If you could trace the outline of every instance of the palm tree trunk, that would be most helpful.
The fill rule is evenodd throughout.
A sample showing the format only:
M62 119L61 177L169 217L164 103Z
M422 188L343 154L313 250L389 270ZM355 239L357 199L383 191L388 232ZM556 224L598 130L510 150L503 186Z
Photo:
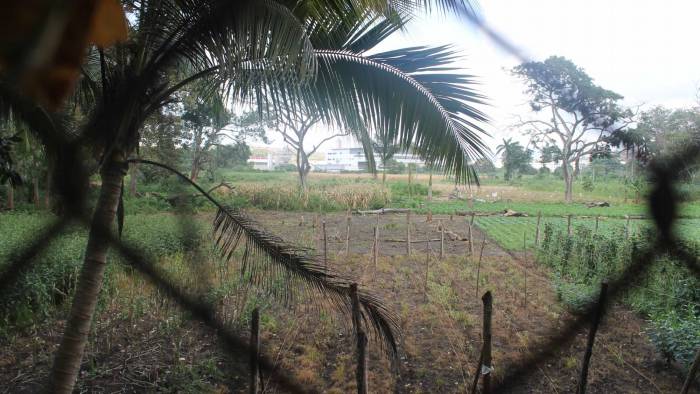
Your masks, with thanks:
M49 391L55 393L71 393L75 384L80 369L83 353L101 288L106 264L106 259L109 246L109 231L115 217L123 179L125 175L124 153L119 152L113 154L111 160L106 163L101 173L102 183L101 190L92 219L84 261L74 297L72 306L63 337L55 359L50 380Z

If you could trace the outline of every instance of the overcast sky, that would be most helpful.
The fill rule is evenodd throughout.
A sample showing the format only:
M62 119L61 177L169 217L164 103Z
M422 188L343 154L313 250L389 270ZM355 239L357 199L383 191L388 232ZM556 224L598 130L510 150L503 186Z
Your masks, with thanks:
M532 60L542 60L552 55L565 56L584 69L599 85L623 95L625 105L663 105L673 107L692 105L700 82L700 53L697 41L700 37L700 2L689 0L648 1L644 0L527 0L481 0L478 7L480 15L492 30L506 38ZM493 120L486 128L492 137L486 140L493 149L504 136L527 141L507 126L513 123L513 114L527 115L529 111L521 82L511 76L508 70L520 63L516 57L500 49L484 34L467 22L448 17L433 16L415 20L405 30L390 37L376 49L383 50L419 45L453 44L464 53L464 60L459 63L472 74L478 76L482 84L479 89L489 97L491 105L483 109Z

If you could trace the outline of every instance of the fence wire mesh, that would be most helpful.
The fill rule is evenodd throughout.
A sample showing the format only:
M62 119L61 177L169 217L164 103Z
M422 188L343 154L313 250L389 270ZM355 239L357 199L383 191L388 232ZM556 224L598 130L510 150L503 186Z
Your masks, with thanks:
M674 234L674 227L681 200L675 189L679 176L683 171L697 164L700 151L699 142L672 157L650 164L648 176L652 187L647 199L648 208L655 228L655 239L639 252L634 262L620 274L609 280L606 304L614 303L631 286L650 269L656 258L663 255L672 256L682 262L695 277L700 278L700 263L697 256ZM81 167L80 147L84 139L65 134L45 136L50 154L61 159L59 170L55 172L54 190L63 203L63 213L39 233L25 240L20 247L10 253L6 266L0 275L0 293L4 292L24 272L31 270L37 256L71 223L77 223L87 228L91 228L90 209L78 185L88 185L88 169ZM157 268L151 256L147 256L142 250L122 240L112 232L99 235L108 239L112 248L132 267L179 306L181 310L213 330L221 341L223 348L232 358L245 362L250 358L251 347L248 340L235 332L217 317L214 306L191 294L171 281ZM549 340L508 368L491 389L495 392L507 392L515 388L572 342L591 322L599 305L592 303L577 317L571 320L561 329L550 333ZM268 357L261 355L259 359L261 371L265 373L277 387L287 392L298 393L309 392L308 388L286 371L282 370ZM497 46L524 61L528 60L524 53L504 37L493 31L480 20L472 19ZM184 233L196 231L191 215L183 211L178 211L179 220L178 225Z

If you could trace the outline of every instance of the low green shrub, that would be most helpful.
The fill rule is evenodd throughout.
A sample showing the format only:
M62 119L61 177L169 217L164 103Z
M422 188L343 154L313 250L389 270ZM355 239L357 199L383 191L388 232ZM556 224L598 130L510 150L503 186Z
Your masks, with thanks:
M647 231L626 238L623 227L609 233L595 234L585 226L577 227L572 237L564 231L556 231L553 225L546 223L544 228L542 241L536 255L539 262L551 268L555 290L560 300L574 311L581 311L597 299L600 283L618 277L653 239L653 235ZM643 277L630 284L623 297L623 301L651 321L648 331L652 340L665 357L676 360L688 368L696 349L700 344L700 281L689 272L683 264L666 256L657 259Z

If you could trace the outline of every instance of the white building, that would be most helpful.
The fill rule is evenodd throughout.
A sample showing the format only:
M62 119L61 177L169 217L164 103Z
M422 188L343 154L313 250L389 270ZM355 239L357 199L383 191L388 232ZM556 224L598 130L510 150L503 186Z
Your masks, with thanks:
M326 153L326 162L325 166L318 166L319 170L323 169L331 172L338 171L366 171L368 168L368 163L362 147L353 147L351 148L339 148L329 149ZM426 166L424 161L416 155L404 153L398 153L392 158L396 161L405 164L414 164L418 167ZM378 167L381 167L381 163L378 163Z

